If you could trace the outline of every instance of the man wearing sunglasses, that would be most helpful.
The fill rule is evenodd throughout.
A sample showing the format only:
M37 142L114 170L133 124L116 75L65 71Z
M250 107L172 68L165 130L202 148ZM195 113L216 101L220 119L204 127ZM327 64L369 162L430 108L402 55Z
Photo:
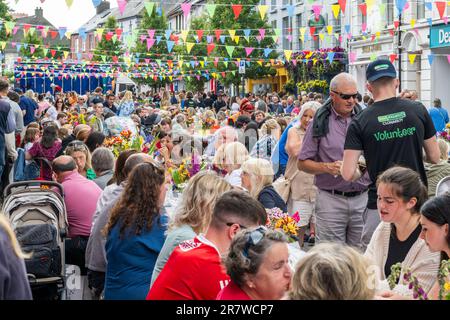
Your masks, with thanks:
M316 238L318 242L324 241L345 243L351 246L359 247L363 225L362 215L366 207L367 199L367 187L370 181L367 175L354 182L345 181L340 174L340 168L342 163L345 139L347 130L352 120L361 110L356 99L358 93L355 79L349 73L341 73L332 79L330 85L330 97L316 113L312 122L308 127L303 142L299 157L298 168L310 174L315 174L315 184L318 188L315 206L316 223Z
M439 163L440 154L435 135L436 133L433 123L425 107L422 103L396 96L399 82L395 68L389 60L380 59L370 63L366 71L367 89L372 93L375 103L354 119L349 128L346 139L342 175L346 180L351 181L357 179L360 175L358 167L359 157L363 152L366 160L368 172L372 181L369 190L367 209L364 213L364 228L362 238L363 247L367 247L374 231L380 222L380 218L377 209L377 191L375 183L378 175L394 165L401 165L417 171L421 176L423 183L428 184L423 162L423 148L430 163Z
M151 288L146 300L215 300L219 291L227 285L230 279L221 262L221 256L227 253L230 247L233 237L242 229L254 227L266 224L267 215L263 206L256 200L246 193L239 191L230 191L223 194L218 200L214 208L212 218L206 234L198 236L192 240L183 242L175 249Z

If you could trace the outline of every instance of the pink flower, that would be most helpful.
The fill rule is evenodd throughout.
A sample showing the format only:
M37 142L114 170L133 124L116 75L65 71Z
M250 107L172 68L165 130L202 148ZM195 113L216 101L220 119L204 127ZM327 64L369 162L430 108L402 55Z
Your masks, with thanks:
M299 212L297 211L292 217L297 224L300 220Z

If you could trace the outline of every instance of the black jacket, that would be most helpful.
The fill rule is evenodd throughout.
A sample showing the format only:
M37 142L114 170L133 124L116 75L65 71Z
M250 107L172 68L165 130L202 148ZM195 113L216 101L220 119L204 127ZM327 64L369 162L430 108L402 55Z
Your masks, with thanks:
M329 131L329 117L332 111L331 112L332 105L332 101L330 97L317 111L314 117L313 122L313 138L319 138L327 135ZM357 114L361 112L363 108L358 104L356 104L353 110L354 113Z
M264 187L261 191L258 196L258 201L267 209L271 209L276 207L280 209L284 212L287 212L287 206L283 199L281 197L276 191L271 184L268 186Z

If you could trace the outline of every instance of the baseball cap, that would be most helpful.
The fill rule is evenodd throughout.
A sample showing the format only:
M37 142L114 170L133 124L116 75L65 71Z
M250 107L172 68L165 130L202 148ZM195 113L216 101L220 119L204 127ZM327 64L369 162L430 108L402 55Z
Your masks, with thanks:
M383 77L395 78L397 77L397 73L395 68L392 63L388 60L383 59L379 59L372 62L368 65L366 72L366 77L369 82L375 81Z

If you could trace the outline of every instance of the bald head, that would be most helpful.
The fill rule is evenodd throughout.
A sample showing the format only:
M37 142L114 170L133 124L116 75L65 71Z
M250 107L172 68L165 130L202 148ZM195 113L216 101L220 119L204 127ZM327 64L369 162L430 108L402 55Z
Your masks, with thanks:
M57 174L74 171L77 167L75 162L73 158L69 156L63 155L53 160L52 165L52 170Z
M342 86L352 86L356 87L356 81L352 75L344 72L337 75L331 80L330 85L330 90L333 91L338 91L340 90Z
M143 153L138 153L130 156L126 161L123 169L123 173L125 177L128 177L129 173L138 165L146 162L153 163L154 161L150 155Z

